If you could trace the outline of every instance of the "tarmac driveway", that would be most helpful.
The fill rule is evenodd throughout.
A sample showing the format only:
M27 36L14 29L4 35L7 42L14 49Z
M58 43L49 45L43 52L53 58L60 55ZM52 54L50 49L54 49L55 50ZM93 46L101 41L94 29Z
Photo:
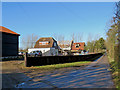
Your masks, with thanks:
M114 84L111 77L111 73L109 71L109 65L108 61L107 56L102 56L101 58L93 62L88 66L84 68L75 70L67 71L69 72L60 73L59 70L52 73L44 76L44 74L42 77L40 73L38 73L31 78L24 82L20 83L16 85L16 88L114 88Z

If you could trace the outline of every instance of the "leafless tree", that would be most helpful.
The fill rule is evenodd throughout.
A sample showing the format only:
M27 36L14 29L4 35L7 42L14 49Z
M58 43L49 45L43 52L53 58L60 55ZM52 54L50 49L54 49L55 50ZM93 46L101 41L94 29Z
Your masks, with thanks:
M94 40L98 40L100 38L100 34L96 34L95 36L94 34Z
M71 35L71 39L72 39L74 43L75 40L75 34L73 32Z
M81 42L83 38L83 33L77 33L77 42Z
M65 40L65 39L64 35L60 34L54 34L53 36L58 42L58 44L64 44Z
M89 33L87 38L87 42L91 42L93 39L94 35L90 33Z
M116 13L115 11L115 17L113 17L114 21L114 22L118 24L118 43L120 46L120 0L117 4L116 2L116 11L115 9Z
M81 42L83 37L83 33L77 32L79 33L73 33L72 32L71 37L74 42Z
M33 48L35 44L38 39L38 36L34 34L30 35L28 35L22 38L22 44L23 48L27 50L29 48Z

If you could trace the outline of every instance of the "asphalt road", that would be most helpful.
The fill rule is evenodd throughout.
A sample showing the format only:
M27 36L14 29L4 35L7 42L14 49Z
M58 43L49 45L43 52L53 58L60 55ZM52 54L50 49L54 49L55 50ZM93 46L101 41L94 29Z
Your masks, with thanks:
M86 67L78 69L74 69L70 71L64 72L62 73L58 70L46 75L41 75L41 73L37 73L32 75L32 78L27 76L23 73L20 72L19 69L12 64L12 66L8 65L7 64L3 62L3 80L3 88L114 88L114 84L112 80L110 71L109 70L109 65L108 61L107 56L104 56L99 59L93 62L89 65Z

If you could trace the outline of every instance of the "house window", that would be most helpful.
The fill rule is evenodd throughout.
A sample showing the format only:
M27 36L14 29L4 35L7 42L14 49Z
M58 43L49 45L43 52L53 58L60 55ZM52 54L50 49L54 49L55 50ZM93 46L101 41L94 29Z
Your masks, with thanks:
M76 44L75 47L78 48L80 47L80 44Z
M47 45L51 42L47 41L41 41L40 40L39 45Z
M54 48L56 46L56 42L54 42Z

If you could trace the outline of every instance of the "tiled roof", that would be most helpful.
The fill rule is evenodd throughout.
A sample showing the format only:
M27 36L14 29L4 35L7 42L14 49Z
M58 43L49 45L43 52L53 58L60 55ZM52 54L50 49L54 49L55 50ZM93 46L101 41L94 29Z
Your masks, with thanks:
M17 35L21 35L17 33L13 31L12 31L9 29L2 26L0 26L0 32L8 33Z
M72 50L84 50L85 42L81 42L77 43L73 43L72 46ZM76 46L77 44L81 45L77 47Z
M57 44L62 48L66 48L70 47L70 44Z
M34 47L35 48L48 48L53 47L53 42L57 42L54 38L50 37L43 37L39 39L36 43ZM50 42L48 44L42 45L41 42ZM56 47L57 49L57 46Z

